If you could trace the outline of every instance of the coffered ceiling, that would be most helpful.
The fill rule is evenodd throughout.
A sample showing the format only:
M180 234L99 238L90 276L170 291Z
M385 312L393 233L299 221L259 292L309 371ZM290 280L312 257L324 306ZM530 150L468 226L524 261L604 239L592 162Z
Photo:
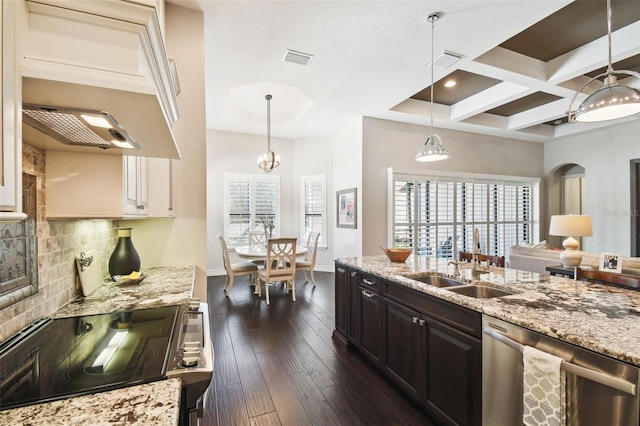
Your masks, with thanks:
M431 61L431 26L425 21L428 15L437 11L441 17L435 25L434 50L436 56L446 50L461 55L462 59L447 68L434 68L434 126L545 143L555 138L617 124L622 120L596 124L566 123L566 116L572 96L591 77L603 72L607 64L606 0L425 1L243 1L169 0L174 3L203 11L205 26L207 128L264 135L266 128L266 93L272 94L272 135L287 138L301 138L334 133L355 117L366 116L425 125L429 124L431 68L426 64ZM612 56L615 70L640 71L640 0L613 0ZM283 61L287 48L314 56L307 66ZM624 84L640 87L638 79L628 78ZM451 79L457 82L451 89L444 86ZM589 86L590 91L599 88L599 83ZM625 120L639 120L637 116Z

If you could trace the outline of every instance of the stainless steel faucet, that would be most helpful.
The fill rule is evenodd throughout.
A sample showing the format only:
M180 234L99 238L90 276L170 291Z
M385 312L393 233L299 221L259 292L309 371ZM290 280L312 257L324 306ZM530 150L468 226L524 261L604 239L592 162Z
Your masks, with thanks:
M455 260L448 262L448 265L452 265L453 264L455 266L454 271L454 276L456 276L457 277L461 275L460 266L460 262Z

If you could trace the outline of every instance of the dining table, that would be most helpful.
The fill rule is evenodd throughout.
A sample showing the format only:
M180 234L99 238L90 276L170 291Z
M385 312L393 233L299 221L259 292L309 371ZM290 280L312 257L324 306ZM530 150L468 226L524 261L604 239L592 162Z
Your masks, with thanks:
M251 245L247 246L240 246L235 248L236 255L241 258L253 261L266 260L267 256L267 248L259 245ZM296 245L296 257L300 257L305 255L308 251L308 248L304 246L300 246Z

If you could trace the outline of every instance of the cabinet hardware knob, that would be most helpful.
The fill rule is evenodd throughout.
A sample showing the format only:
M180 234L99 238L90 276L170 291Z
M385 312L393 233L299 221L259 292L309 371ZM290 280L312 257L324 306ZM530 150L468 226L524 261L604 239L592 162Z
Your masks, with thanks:
M357 272L351 272L351 277L355 277L357 274Z
M419 321L418 321L420 326L425 326L423 325L427 322L423 319L419 319Z
M417 317L413 317L413 323L416 324L417 324L419 319Z

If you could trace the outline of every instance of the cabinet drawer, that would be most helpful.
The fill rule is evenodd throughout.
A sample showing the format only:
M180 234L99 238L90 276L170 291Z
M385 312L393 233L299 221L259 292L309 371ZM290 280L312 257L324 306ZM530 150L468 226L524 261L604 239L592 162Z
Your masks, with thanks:
M359 284L363 289L377 293L380 293L381 289L381 278L371 275L365 273L361 273L360 278Z
M482 331L482 317L480 313L437 298L404 286L389 281L385 281L384 296L403 304L431 317L439 320L449 325L476 337L480 338Z

